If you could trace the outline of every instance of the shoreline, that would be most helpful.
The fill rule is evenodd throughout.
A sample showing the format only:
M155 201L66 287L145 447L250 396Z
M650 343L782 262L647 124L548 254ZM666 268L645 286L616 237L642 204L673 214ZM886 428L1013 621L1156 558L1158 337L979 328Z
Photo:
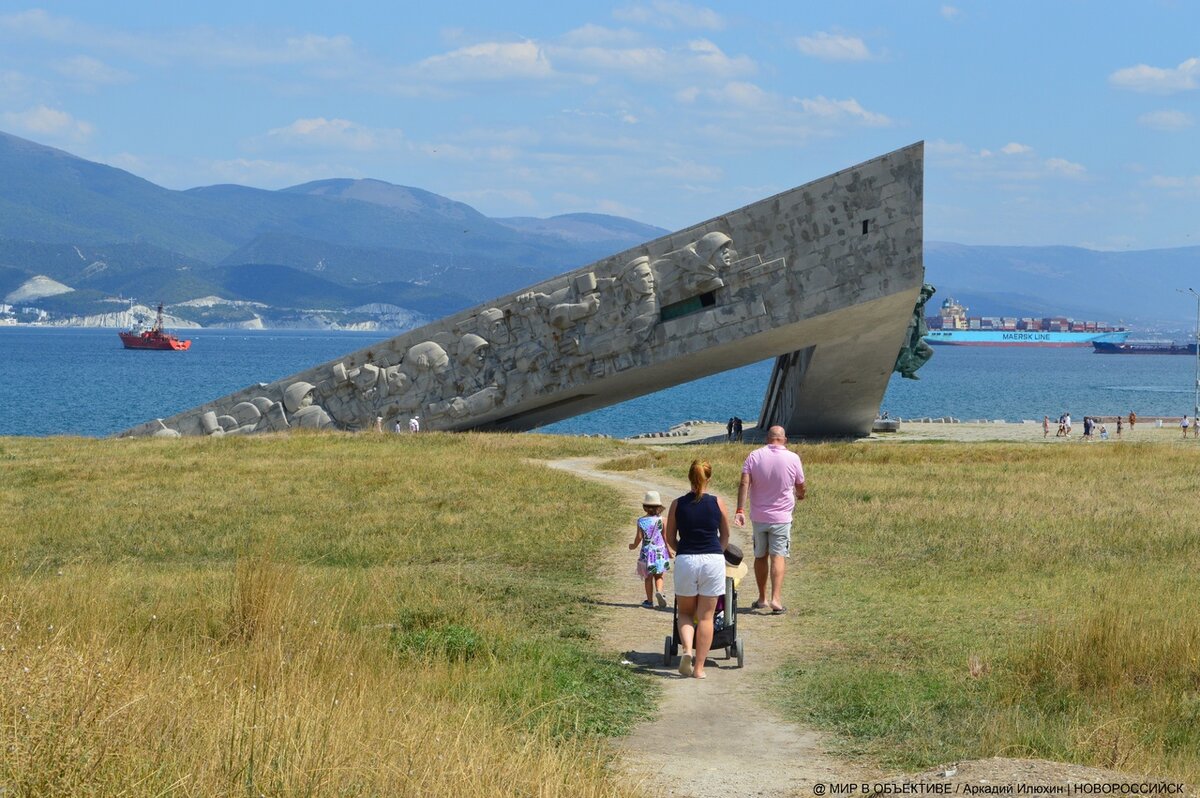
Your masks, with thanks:
M1116 437L1115 416L1094 416L1108 427L1109 439L1101 439L1097 432L1091 440L1084 440L1081 420L1073 422L1071 435L1064 437L1056 437L1057 423L1052 421L1050 435L1043 436L1042 421L1026 420L1018 422L1000 421L964 421L940 419L922 420L901 420L898 432L872 432L869 436L845 440L868 443L885 443L890 441L1017 442L1047 444L1062 444L1074 442L1101 444L1116 444L1132 442L1183 442L1179 426L1180 417L1158 416L1140 418L1132 431L1126 426L1120 438ZM716 422L684 422L663 433L642 433L643 437L619 438L626 443L641 445L710 445L727 443L725 424ZM756 427L748 426L744 428L744 444L761 444L763 437ZM1186 443L1200 445L1200 440L1194 437L1190 428ZM789 444L803 444L811 442L802 438L789 438Z

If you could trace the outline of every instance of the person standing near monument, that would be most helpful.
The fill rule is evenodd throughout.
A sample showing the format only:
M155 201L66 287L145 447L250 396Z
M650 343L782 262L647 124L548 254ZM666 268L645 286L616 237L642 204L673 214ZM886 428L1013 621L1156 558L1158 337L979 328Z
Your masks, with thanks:
M782 588L790 546L792 518L795 503L804 499L807 489L800 456L786 448L786 432L782 426L771 426L767 432L767 445L753 451L746 459L743 467L734 522L736 526L744 527L746 518L745 507L749 498L755 558L754 567L759 597L752 604L751 609L770 609L774 615L786 612L782 599ZM769 602L767 598L768 576L771 589Z

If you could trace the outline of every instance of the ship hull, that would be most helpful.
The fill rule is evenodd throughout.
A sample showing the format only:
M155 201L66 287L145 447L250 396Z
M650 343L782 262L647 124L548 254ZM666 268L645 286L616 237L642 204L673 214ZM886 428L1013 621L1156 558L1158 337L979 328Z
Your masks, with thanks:
M1195 356L1197 352L1197 344L1164 344L1141 342L1115 342L1099 341L1093 343L1094 352L1098 354L1181 355Z
M190 346L191 340L179 340L173 336L160 334L156 335L145 333L140 335L121 331L119 335L126 349L151 350L186 351Z
M1016 330L931 330L923 339L929 344L937 346L1041 347L1061 348L1072 347L1088 347L1097 341L1120 343L1128 336L1128 332L1064 332Z

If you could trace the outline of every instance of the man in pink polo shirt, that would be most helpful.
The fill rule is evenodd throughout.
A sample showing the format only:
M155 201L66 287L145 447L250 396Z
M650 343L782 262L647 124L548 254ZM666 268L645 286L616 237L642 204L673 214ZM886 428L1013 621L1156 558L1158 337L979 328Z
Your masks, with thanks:
M805 479L800 457L786 448L786 432L782 426L772 426L767 433L767 445L750 453L743 466L734 521L736 526L744 527L746 499L750 499L750 518L753 526L754 566L759 598L751 604L752 609L770 609L774 615L786 612L780 596L790 547L792 513L796 502L805 498ZM765 597L769 573L771 584L771 595L769 603Z

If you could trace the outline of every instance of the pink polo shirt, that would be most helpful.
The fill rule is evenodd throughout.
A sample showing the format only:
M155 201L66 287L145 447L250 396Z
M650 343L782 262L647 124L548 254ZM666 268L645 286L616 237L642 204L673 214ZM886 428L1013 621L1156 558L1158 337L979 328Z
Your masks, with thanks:
M749 453L741 473L750 475L750 518L752 522L773 524L790 523L795 502L794 486L805 482L801 460L797 454L778 444L770 444Z

